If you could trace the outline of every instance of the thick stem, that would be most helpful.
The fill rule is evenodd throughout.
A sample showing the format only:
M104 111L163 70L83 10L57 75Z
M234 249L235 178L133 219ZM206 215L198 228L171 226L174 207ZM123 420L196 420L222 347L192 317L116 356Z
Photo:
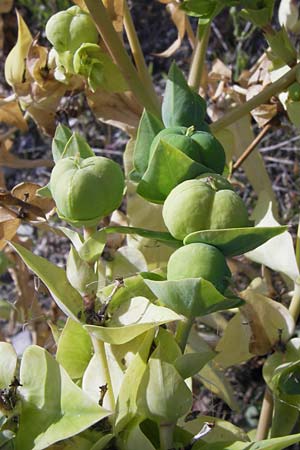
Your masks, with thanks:
M269 101L271 97L276 95L289 87L296 79L296 74L300 67L300 63L299 63L291 69L284 75L275 82L266 87L262 92L253 97L248 101L241 105L236 107L226 114L220 119L209 126L213 134L215 133L223 128L227 127L238 120L242 117L248 114L254 109L260 105L265 103Z
M256 439L257 441L262 440L267 438L271 424L272 419L273 405L273 397L271 392L268 387L267 387L265 391L264 399L263 400L261 412L257 429L256 435Z
M189 318L182 321L178 322L178 324L175 338L182 352L183 354L187 343L190 332L194 322L194 318Z
M85 241L94 234L97 230L97 226L93 226L91 227L84 227L83 231L84 235L84 239Z
M198 92L200 85L205 63L205 59L210 32L210 22L203 28L200 39L199 34L199 27L198 25L197 39L193 54L192 62L188 79L188 84Z
M124 1L124 25L127 36L130 46L137 70L139 74L140 78L144 84L144 88L148 91L149 95L155 98L157 97L148 69L146 65L143 53L140 44L132 18L127 2L128 1ZM158 100L157 98L157 103L159 103Z
M159 117L160 115L160 106L159 108L157 97L150 96L139 77L137 72L119 37L112 24L102 0L85 0L85 3L106 46L109 50L114 60L118 66L127 82L130 89L141 104L144 107L151 112Z
M105 350L104 342L102 341L101 341L91 334L91 338L93 345L94 351L97 356L97 357L100 362L102 368L102 372L104 375L105 382L107 383L107 391L106 395L108 399L106 404L108 409L109 408L112 412L115 408L115 400L113 391L112 386L111 378L108 365L107 358Z
M171 423L161 423L159 427L160 445L160 450L169 450L173 448L174 447L173 442L173 436L174 432L175 424Z

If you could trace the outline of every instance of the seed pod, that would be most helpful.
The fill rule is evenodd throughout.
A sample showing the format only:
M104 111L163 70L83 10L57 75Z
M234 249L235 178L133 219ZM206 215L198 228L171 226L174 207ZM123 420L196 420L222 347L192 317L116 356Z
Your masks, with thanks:
M197 179L186 181L175 187L168 196L163 207L163 215L164 221L170 233L177 239L182 240L189 234L196 231L213 229L234 228L245 227L250 225L247 209L243 201L235 192L230 189L218 189L218 184L213 185L211 181L206 182Z
M210 281L222 294L227 287L231 274L231 273L227 265L226 260L222 252L213 246L206 244L198 243L194 243L181 247L172 254L169 260L167 268L167 277L170 281L186 279L187 278L203 278L208 281Z
M97 224L101 218L111 213L120 206L122 199L124 187L124 176L118 164L108 158L95 156L83 159L76 157L69 157L58 160L51 174L50 185L51 192L56 204L58 215L63 219L76 226L91 226Z
M73 53L79 48L82 43L97 43L99 38L98 32L89 14L77 6L73 6L64 11L61 11L51 17L46 25L46 36L58 53L65 52L67 51Z

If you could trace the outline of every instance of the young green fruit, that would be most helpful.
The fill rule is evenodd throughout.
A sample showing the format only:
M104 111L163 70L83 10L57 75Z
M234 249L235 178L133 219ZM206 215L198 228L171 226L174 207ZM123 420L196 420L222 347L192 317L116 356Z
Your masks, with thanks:
M58 53L65 52L67 51L73 53L79 48L82 43L97 43L99 38L98 32L89 14L77 6L73 6L65 10L53 15L46 24L46 36Z
M170 281L186 279L187 278L203 278L208 281L210 281L222 294L227 287L231 274L231 273L227 265L226 260L222 252L213 246L201 243L193 243L188 245L181 247L172 254L168 262L167 271L167 277Z
M235 192L228 188L218 190L217 186L210 181L204 182L197 179L182 182L171 191L166 200L163 207L163 215L164 221L170 233L177 239L182 240L189 234L196 231L213 229L234 228L245 227L250 225L247 209L241 198Z
M109 214L119 207L122 201L124 186L124 176L118 164L108 158L95 156L83 159L76 157L69 157L58 160L52 172L50 182L51 193L56 204L58 215L63 219L76 226L89 226L96 225L101 218Z
M150 152L150 159L160 140L163 140L174 147L180 150L194 160L200 163L218 173L222 174L225 166L225 153L221 144L211 133L204 131L195 131L193 126L189 128L183 127L174 127L170 128L167 128L158 133L158 134L154 139L151 145Z

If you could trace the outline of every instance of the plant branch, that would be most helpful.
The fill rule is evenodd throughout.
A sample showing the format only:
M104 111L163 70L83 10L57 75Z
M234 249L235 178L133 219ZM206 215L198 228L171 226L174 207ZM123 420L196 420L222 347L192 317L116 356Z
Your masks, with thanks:
M210 30L211 26L209 22L208 24L204 25L202 30L201 37L199 36L200 32L199 24L197 31L197 37L196 44L194 49L190 71L188 79L188 84L198 92L199 88L201 84L201 80L205 63L205 58L210 34Z
M101 366L102 372L104 375L105 382L107 383L107 392L106 394L108 398L107 404L107 408L109 408L112 412L115 408L115 400L112 385L111 378L108 365L107 358L105 350L104 342L99 340L91 333L90 335L93 345L94 351L100 362Z
M238 169L250 155L252 152L261 141L263 138L272 127L272 123L270 122L264 126L260 132L243 153L238 159L233 166L232 170L231 174L232 173Z
M124 25L127 36L130 46L135 63L140 77L144 84L145 90L146 88L150 96L156 98L157 96L155 91L153 85L148 69L146 65L143 53L140 44L132 18L128 5L126 0L124 2ZM158 98L157 101L158 104Z
M175 424L171 423L161 423L159 427L160 445L160 450L169 450L173 448L173 436L174 432Z
M271 97L276 95L289 87L296 79L296 74L300 67L300 63L299 63L291 69L289 71L276 81L268 86L261 92L243 104L232 109L229 113L225 114L222 118L210 125L210 128L213 133L215 133L223 128L227 127L233 123L249 113L254 109L260 105L265 103L269 101Z
M256 439L257 441L262 440L267 438L271 424L272 419L273 407L273 397L271 392L267 386L265 392L265 393L263 401L258 425L256 435Z
M139 77L137 72L119 37L112 24L102 0L85 0L86 7L90 13L101 36L106 46L109 50L114 60L120 69L127 82L130 89L142 106L160 118L160 108L157 97L150 96Z

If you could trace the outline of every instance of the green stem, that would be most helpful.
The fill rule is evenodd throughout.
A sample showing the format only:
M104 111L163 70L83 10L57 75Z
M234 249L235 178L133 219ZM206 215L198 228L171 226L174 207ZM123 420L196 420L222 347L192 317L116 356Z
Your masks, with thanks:
M153 85L144 57L136 31L129 8L127 2L128 1L124 1L124 26L129 43L136 66L137 70L146 90L148 91L149 96L150 96L157 100L157 104L159 105L159 101Z
M204 26L202 30L201 37L199 36L200 32L199 25L198 26L197 35L197 39L193 54L191 67L188 79L188 84L198 92L199 88L201 85L201 80L204 68L205 62L205 58L209 39L211 26L209 22L208 24Z
M262 440L267 438L271 424L272 419L273 407L273 397L271 392L267 386L265 392L265 393L263 401L258 425L256 435L256 439L257 441Z
M113 26L102 0L85 0L85 3L106 46L109 50L114 60L118 66L127 82L129 87L141 105L158 117L160 117L160 106L159 108L157 97L150 96L143 83L140 79L136 70L119 37Z
M300 217L299 219L298 227L297 231L296 244L296 260L299 271L300 269Z
M248 101L241 105L236 107L226 114L220 119L209 126L213 134L215 133L223 128L227 127L249 113L254 109L259 106L269 101L271 97L276 95L281 92L287 89L296 79L296 74L300 67L300 63L299 63L291 69L285 74L275 82L266 87L262 92L253 97Z
M160 445L160 450L169 450L173 448L174 447L173 442L173 436L174 432L175 424L171 423L161 423L159 427Z
M92 226L94 227L84 227L83 231L84 235L84 239L85 241L94 234L97 230L97 226Z
M187 343L190 332L194 322L194 318L189 318L182 321L178 322L178 324L175 338L182 352L183 354Z
M108 399L107 404L107 408L108 408L112 411L114 411L115 407L115 400L112 385L111 378L108 365L107 358L105 350L104 342L97 339L92 333L90 334L93 345L94 351L97 357L100 362L105 381L107 383L107 387L108 389L106 395Z

